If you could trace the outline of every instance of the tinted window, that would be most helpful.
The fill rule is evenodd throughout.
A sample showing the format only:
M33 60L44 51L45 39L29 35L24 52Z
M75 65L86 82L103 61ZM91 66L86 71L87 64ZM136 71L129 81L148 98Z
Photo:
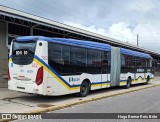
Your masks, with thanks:
M98 73L96 74L101 73L101 52L100 51L92 50L88 50L87 55L87 67L89 68L86 68L90 71L88 72L94 73Z
M70 47L68 46L62 45L51 43L49 43L49 53L48 51L49 57L49 65L58 73L62 75L66 75L70 74Z
M88 72L86 71L86 67L87 65L86 64L86 59L87 61L86 56L87 58L86 53L86 49L75 47L71 47L71 53L70 51L71 55L70 53L71 57L71 61L70 59L71 66L71 70L72 74L80 74Z
M34 55L36 47L36 42L18 42L14 41L13 44L12 57L13 63L21 65L25 65L29 64L33 62Z
M62 53L63 65L61 65L61 72L63 75L67 75L71 73L70 59L70 47L65 45L62 45Z
M61 45L55 44L50 44L49 47L49 59L55 62L56 63L63 64L64 63L62 59L61 52Z
M88 66L96 67L100 67L101 65L101 58L100 51L92 50L88 50L88 56L87 54L88 60L88 64L87 62Z
M79 75L83 73L98 74L102 73L106 73L110 72L110 68L111 60L110 62L111 53L109 52L100 51L83 48L77 47L72 46L49 43L49 53L48 51L49 57L49 65L58 73L62 75Z
M65 65L66 64L70 64L70 47L66 46L63 45L62 48L62 57Z
M152 65L154 62L152 60L148 59L147 60L147 67L152 67Z
M141 60L141 66L142 68L146 68L147 66L147 59L143 58Z
M86 66L86 49L75 47L71 47L71 64L74 65L82 66Z
M102 73L108 73L110 70L110 52L103 51L101 52L102 58Z
M128 60L129 68L135 68L136 61L135 57L131 56L129 56Z
M136 68L140 68L142 64L140 63L142 63L141 58L136 57L135 59L136 67Z

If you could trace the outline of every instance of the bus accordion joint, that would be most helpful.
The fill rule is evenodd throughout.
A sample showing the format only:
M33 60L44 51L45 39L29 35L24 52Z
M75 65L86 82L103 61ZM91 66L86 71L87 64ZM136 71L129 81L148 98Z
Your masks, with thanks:
M42 84L43 80L43 66L39 68L37 72L36 81L36 83L38 86Z

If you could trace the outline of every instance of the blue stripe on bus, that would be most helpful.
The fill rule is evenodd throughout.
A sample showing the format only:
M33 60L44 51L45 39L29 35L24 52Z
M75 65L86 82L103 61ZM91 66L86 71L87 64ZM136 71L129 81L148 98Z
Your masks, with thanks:
M12 58L12 54L11 56L10 54L9 59Z

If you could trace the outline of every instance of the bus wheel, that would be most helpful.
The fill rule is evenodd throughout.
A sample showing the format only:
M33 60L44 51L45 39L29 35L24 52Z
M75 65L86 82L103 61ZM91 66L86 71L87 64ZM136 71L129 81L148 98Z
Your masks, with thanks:
M146 80L145 85L147 85L149 83L150 79L149 75Z
M89 83L85 81L83 81L81 85L79 95L80 97L84 97L88 95L89 91Z
M129 89L131 85L131 78L128 78L127 81L127 85L124 87L127 89Z

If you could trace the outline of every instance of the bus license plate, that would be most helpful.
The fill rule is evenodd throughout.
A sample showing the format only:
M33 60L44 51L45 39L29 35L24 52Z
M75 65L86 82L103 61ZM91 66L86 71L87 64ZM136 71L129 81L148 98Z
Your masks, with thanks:
M19 76L18 79L21 80L25 80L25 76Z

